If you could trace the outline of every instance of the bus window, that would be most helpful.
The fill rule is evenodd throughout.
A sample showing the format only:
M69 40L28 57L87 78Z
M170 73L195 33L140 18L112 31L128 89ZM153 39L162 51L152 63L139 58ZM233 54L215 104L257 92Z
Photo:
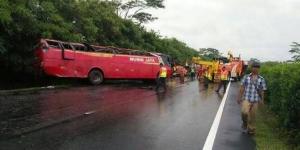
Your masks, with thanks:
M143 55L146 56L152 56L149 52L143 51Z
M126 55L130 55L131 51L129 50L115 50L116 52L116 54Z
M164 64L168 66L172 66L170 65L172 64L169 56L165 55L160 55Z
M96 52L105 53L113 54L114 53L113 49L105 48L100 48L96 49Z
M135 50L131 52L132 55L145 56L147 56L145 52L141 51L140 51Z
M81 51L87 51L87 48L85 46L81 45L71 45L76 49L74 50Z
M62 44L64 48L64 49L68 49L73 50L73 49L70 44L64 43L62 43Z
M46 41L49 46L49 47L54 48L60 49L59 43L54 41Z

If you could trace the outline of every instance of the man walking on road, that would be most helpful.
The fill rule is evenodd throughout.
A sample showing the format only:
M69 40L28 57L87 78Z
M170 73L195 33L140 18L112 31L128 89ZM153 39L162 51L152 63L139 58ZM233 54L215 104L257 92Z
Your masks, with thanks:
M241 84L239 96L237 102L242 105L241 106L242 119L243 123L242 125L243 131L248 133L249 134L255 134L255 117L257 109L259 103L263 104L264 102L264 91L267 90L266 85L265 79L261 76L260 77L259 72L260 64L256 62L252 64L252 71L249 75L245 75L241 82Z
M228 71L225 66L223 66L220 73L221 74L219 86L218 84L218 90L217 88L216 92L220 92L219 91L222 87L222 85L224 89L223 90L224 94L225 92L228 80Z
M156 91L159 92L159 88L162 87L164 88L164 93L166 90L166 84L167 72L167 68L162 65L164 64L160 63L160 70L159 75L157 80Z

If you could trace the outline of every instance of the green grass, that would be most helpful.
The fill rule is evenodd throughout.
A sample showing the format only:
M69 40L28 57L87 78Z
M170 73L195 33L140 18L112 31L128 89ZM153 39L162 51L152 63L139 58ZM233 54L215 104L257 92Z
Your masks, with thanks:
M256 142L257 148L257 150L291 150L292 148L288 146L287 141L287 135L284 135L283 131L281 131L278 127L278 120L275 115L270 112L267 108L263 107L261 108L260 108L257 114L256 127L256 134L254 138Z

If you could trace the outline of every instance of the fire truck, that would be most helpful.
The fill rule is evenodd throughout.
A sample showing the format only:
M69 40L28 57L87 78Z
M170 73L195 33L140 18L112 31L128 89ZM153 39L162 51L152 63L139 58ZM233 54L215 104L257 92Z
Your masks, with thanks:
M224 57L222 57L212 60L204 60L199 57L193 57L192 61L194 64L201 65L203 69L208 69L208 76L210 77L209 80L217 82L220 80L220 70L224 65L226 68L230 73L230 77L234 80L240 80L244 72L245 68L245 64L243 60L242 61L240 57L233 57L233 56L230 52L228 58Z
M128 79L151 80L155 80L159 73L160 68L159 64L162 63L167 68L168 78L172 73L171 65L172 63L172 58L167 55L159 53L153 53L139 50L102 46L91 45L84 43L75 43L49 39L41 39L38 44L37 48L35 49L36 63L37 68L47 75L51 76L69 78L85 78L89 79L90 83L94 85L99 85L106 79Z
M220 60L217 59L213 60L204 60L199 57L193 57L192 59L192 63L196 64L197 65L201 65L201 68L204 69L208 71L209 80L213 81L218 80L219 75L218 74L219 69L220 65Z

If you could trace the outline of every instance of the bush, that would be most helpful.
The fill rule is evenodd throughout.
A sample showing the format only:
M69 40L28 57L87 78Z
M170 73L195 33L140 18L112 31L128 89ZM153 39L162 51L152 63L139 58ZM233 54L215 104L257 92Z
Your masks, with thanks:
M266 96L266 100L270 108L278 117L280 122L280 126L286 129L289 133L290 137L290 141L293 145L300 146L300 98L300 63L263 63L261 70L261 74L265 77L268 86L268 90Z

